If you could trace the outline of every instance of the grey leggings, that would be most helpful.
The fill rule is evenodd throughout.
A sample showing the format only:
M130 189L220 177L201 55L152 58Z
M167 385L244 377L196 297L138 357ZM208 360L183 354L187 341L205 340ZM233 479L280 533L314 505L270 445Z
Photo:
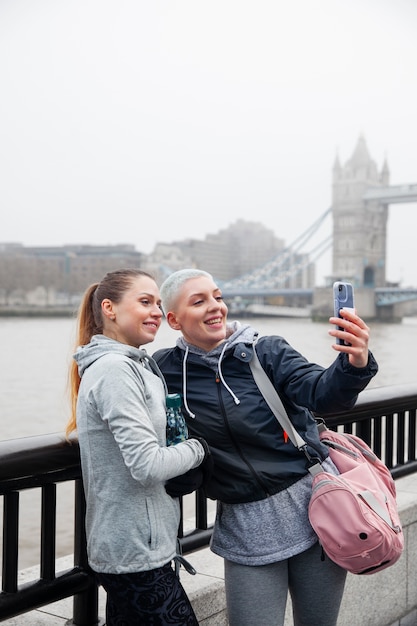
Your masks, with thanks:
M336 626L340 606L342 599L347 572L335 564L327 557L322 561L322 549L318 543L307 551L283 561L261 566L248 566L238 564L225 560L225 584L229 626L284 626L284 621L288 590L292 598L294 626Z

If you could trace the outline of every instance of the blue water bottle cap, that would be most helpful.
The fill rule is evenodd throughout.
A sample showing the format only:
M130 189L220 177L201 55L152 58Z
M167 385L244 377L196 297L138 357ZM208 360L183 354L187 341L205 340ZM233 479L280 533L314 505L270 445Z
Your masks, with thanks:
M174 394L168 394L166 397L166 404L167 408L181 408L181 395L177 393L172 393Z

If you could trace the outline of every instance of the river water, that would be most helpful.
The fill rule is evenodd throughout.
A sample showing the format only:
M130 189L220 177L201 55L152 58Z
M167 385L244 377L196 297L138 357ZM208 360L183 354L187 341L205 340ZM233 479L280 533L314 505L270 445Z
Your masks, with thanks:
M75 321L69 318L0 318L0 375L1 395L0 436L2 440L63 431L69 414L69 400L67 392L67 377L74 347ZM374 323L371 327L370 347L379 363L379 372L371 382L369 388L416 382L417 317L403 319L403 323L393 324ZM325 366L329 365L336 355L331 346L333 340L328 334L330 324L313 322L305 319L257 318L241 320L258 329L261 334L278 334L284 337L308 359ZM19 569L39 563L40 511L38 490L22 492L20 507L21 515ZM57 508L57 555L62 556L72 552L73 502L73 489L72 485L58 485ZM178 334L164 322L154 342L145 347L151 355L158 348L174 345Z

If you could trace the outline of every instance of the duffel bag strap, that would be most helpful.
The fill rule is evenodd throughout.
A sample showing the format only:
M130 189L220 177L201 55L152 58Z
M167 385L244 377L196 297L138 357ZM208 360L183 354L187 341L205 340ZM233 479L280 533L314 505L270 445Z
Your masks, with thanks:
M312 458L307 449L307 444L294 427L289 418L278 393L263 368L256 352L256 339L253 344L253 355L249 364L252 372L253 377L260 391L271 410L295 447L305 454L309 462L308 470L313 476L324 470L318 458Z

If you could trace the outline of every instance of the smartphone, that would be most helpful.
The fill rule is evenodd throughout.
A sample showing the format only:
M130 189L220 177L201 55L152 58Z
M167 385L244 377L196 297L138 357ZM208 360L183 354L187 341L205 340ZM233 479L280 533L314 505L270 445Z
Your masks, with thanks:
M354 299L354 294L353 287L350 283L346 282L335 282L333 285L334 313L334 317L340 317L340 309L345 308L355 310ZM345 341L341 339L337 338L336 343L343 345L347 345ZM339 331L344 329L338 326Z

